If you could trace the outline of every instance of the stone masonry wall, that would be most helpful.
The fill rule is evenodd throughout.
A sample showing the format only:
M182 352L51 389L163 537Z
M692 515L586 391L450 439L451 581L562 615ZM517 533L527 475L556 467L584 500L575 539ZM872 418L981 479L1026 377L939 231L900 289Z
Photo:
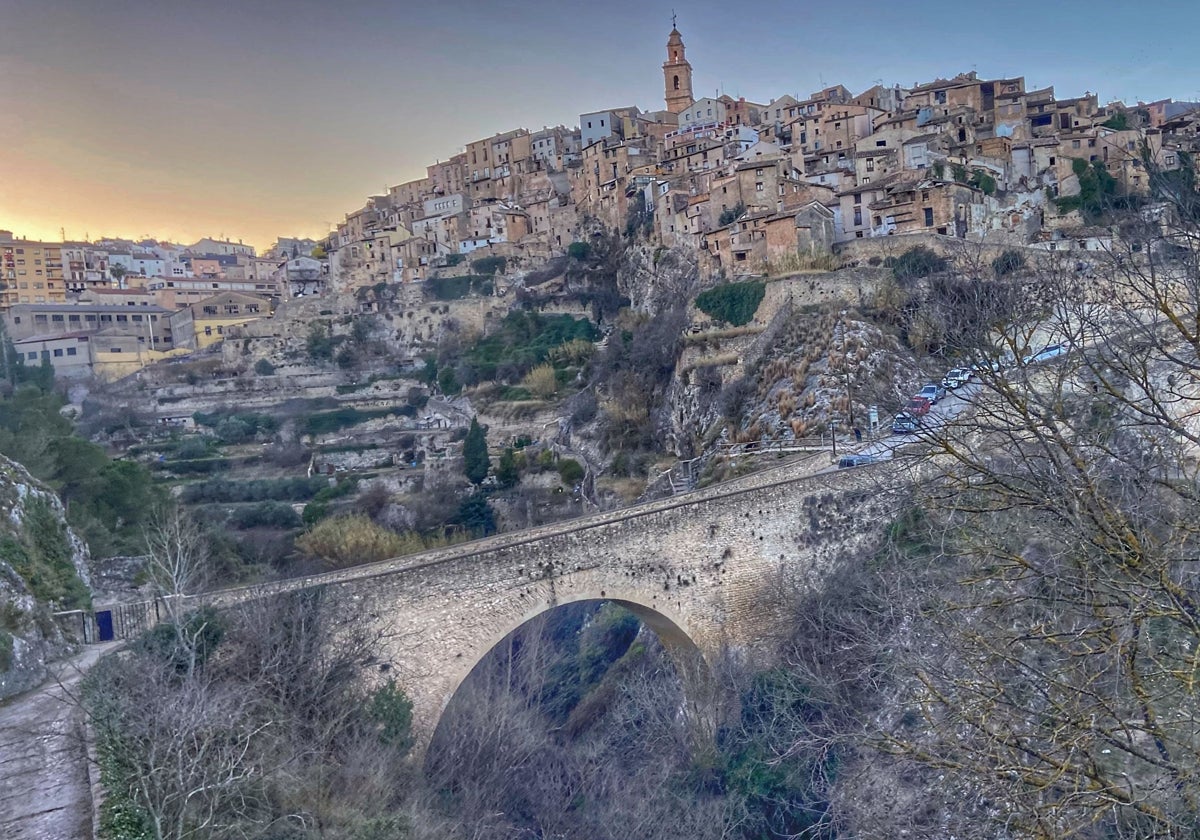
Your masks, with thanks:
M776 471L748 483L722 486L660 502L386 562L293 582L285 588L326 585L341 605L369 614L390 635L391 673L412 697L419 749L428 744L443 709L472 668L505 636L543 611L579 600L614 599L631 607L658 631L668 646L693 649L710 658L724 648L751 649L774 636L780 620L773 596L783 578L814 584L835 559L849 552L870 550L893 515L895 496L883 490L897 483L888 464L797 479Z

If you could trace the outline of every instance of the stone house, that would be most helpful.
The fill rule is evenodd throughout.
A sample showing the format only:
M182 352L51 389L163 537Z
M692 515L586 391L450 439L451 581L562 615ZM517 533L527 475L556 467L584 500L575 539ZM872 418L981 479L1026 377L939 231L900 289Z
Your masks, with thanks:
M883 196L870 203L869 208L872 235L881 235L929 232L964 238L971 228L971 219L978 213L971 208L982 206L984 197L980 191L967 185L948 181L925 178L921 179L897 179L887 185Z
M226 334L231 328L271 316L271 302L266 298L234 292L225 292L189 305L172 314L169 319L177 347L188 349L201 349L223 340Z

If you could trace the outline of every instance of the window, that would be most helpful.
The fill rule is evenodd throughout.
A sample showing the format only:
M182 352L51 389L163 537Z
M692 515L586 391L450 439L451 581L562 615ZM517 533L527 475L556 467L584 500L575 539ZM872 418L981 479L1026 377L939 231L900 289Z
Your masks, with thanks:
M1079 139L1075 139L1073 140L1072 141L1072 148L1080 148L1081 146L1081 142Z
M925 226L933 226L933 208L924 208L924 222Z
M57 348L53 350L53 355L56 357L62 357L64 354L62 348Z
M66 348L66 356L77 356L77 349L73 347L68 347L70 348Z
M854 204L859 205L862 201L862 197L861 193L856 193L854 196Z
M871 172L875 171L875 162L873 158L868 158L866 162L866 171Z
M861 226L863 217L861 207L855 207L854 209L853 224L856 226Z
M1176 155L1166 155L1164 159L1164 163L1168 166L1172 166L1176 164Z
M111 347L110 349L109 347L109 352L114 353L119 353L123 351L120 347Z
M52 322L60 323L64 321L63 315L59 314L54 314L50 317Z

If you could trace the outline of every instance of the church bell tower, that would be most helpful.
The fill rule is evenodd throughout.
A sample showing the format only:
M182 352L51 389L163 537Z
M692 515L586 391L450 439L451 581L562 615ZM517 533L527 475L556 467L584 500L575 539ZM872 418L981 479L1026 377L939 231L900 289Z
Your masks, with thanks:
M665 85L665 97L666 109L673 113L680 113L690 106L693 101L692 84L692 68L685 55L685 47L680 33L674 25L676 20L673 15L673 28L667 41L667 60L663 65Z

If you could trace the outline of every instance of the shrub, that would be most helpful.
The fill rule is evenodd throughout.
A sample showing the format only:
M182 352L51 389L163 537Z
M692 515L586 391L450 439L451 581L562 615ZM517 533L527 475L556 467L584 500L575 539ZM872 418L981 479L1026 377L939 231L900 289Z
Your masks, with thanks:
M312 498L329 486L326 477L297 478L265 479L242 481L233 481L221 479L208 480L185 486L181 490L181 501L191 504L208 502L225 503L268 501L304 501Z
M595 348L592 342L582 338L577 338L566 342L551 350L548 355L551 361L557 365L581 365L589 359L594 352Z
M406 751L413 745L412 728L412 702L392 679L374 691L368 704L368 712L378 729L378 739L384 744L396 746ZM405 836L406 832L396 832L384 836Z
M250 412L238 413L220 410L211 413L197 412L192 416L197 424L213 428L217 438L223 442L233 444L245 442L260 433L272 434L278 427L278 421L270 415Z
M490 334L476 342L462 356L463 365L470 369L478 379L488 380L516 378L550 358L555 351L576 340L582 340L589 343L596 339L598 331L593 323L585 318L575 318L569 315L548 315L512 310Z
M237 506L229 518L229 524L236 528L245 529L258 527L297 528L302 524L301 518L290 505L275 501L266 501L255 504Z
M463 275L454 277L433 278L425 282L425 290L427 294L439 300L447 301L461 299L472 293L491 295L493 286L493 281L491 275Z
M172 666L181 673L196 665L202 665L217 648L224 636L226 626L220 614L214 607L204 607L199 610L190 613L182 618L182 633L170 623L158 624L136 640L135 647ZM191 642L191 650L185 649L180 642L181 635Z
M990 264L996 277L1003 277L1021 270L1025 267L1026 262L1024 256L1018 250L1006 250Z
M180 475L189 474L207 474L227 470L230 466L230 460L223 458L206 458L202 459L165 461L153 464L155 470L166 470Z
M741 203L725 210L720 215L718 221L719 226L724 227L733 223L745 213L745 208L744 204Z
M315 322L310 325L306 343L306 351L310 359L316 361L328 361L332 359L334 344L328 326L322 322Z
M487 256L471 261L471 268L474 273L478 275L496 275L504 272L506 265L506 258L502 256Z
M574 485L583 479L585 472L583 467L578 461L568 458L558 460L557 469L563 483L567 485Z
M591 247L588 242L579 241L571 243L568 247L567 252L569 257L576 260L582 261L587 259L591 252Z
M464 262L466 258L464 254L456 253L448 254L444 259L445 265L451 267L459 265Z
M531 394L544 399L553 396L558 390L558 378L554 367L549 362L533 368L522 380L521 387L528 390Z
M735 326L743 326L752 319L765 294L765 284L758 281L744 281L724 284L705 291L696 298L696 307L714 319Z
M496 472L497 481L502 488L510 488L519 483L520 477L515 454L513 448L506 448L500 456Z
M405 404L382 409L359 409L352 407L346 407L327 412L316 413L307 417L301 425L302 432L313 435L327 434L360 424L371 419L386 417L392 414L411 417L415 416L416 410L413 406Z
M260 359L254 366L255 373L262 376L269 376L275 374L275 367L268 359Z
M438 372L436 377L438 386L445 395L451 396L456 395L462 391L462 385L458 380L454 368L450 367L443 367Z
M917 246L907 251L896 260L892 267L894 277L899 281L903 282L925 277L946 270L947 261L925 246Z
M341 568L384 560L425 549L425 543L417 534L402 535L381 526L365 515L346 515L322 520L296 540L296 547L308 557L319 560L330 568Z
M993 195L996 191L998 184L994 177L982 169L976 169L972 174L969 182L971 186L978 188L986 195Z
M494 513L483 491L477 491L462 501L459 507L456 520L466 531L479 536L486 536L496 531Z
M91 600L89 590L79 577L72 560L74 554L67 538L65 525L45 500L31 497L26 505L23 537L20 541L10 536L0 537L0 559L8 564L24 580L32 594L39 600L53 602L65 609L82 609L90 606Z
M190 436L180 440L174 450L174 456L180 459L189 460L203 458L211 454L213 448L209 439L202 436Z

